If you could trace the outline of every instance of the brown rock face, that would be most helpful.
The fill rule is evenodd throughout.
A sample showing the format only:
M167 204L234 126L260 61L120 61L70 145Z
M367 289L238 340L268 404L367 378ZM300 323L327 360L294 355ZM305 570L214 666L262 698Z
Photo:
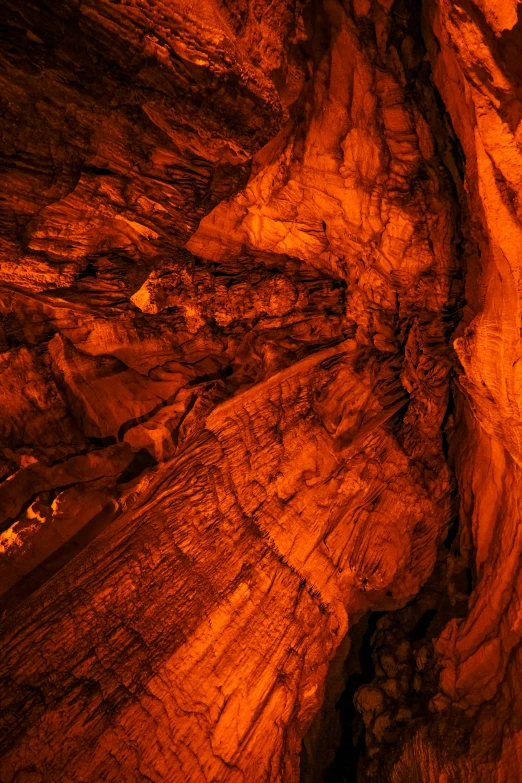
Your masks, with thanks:
M333 780L334 714L351 639L365 656L367 676L352 696L363 721L366 747L356 768L338 763L336 780L516 783L522 774L520 622L522 449L518 388L522 162L520 126L522 34L515 0L426 0L423 7L411 0L230 0L6 2L1 27L2 154L0 229L0 481L0 715L0 780L9 783L130 782L263 783Z
M488 2L428 3L426 13L427 39L436 82L462 144L466 160L466 194L472 216L471 229L477 248L468 261L464 318L454 344L461 366L458 376L458 427L451 441L461 497L462 544L474 572L474 586L465 618L450 622L434 646L441 664L440 691L433 704L438 733L443 737L451 725L459 722L465 727L466 747L452 747L443 754L421 732L408 747L392 780L401 780L422 744L423 766L444 779L518 781L522 774L520 618L520 485L519 406L520 308L519 277L521 237L521 72L522 36L518 4Z

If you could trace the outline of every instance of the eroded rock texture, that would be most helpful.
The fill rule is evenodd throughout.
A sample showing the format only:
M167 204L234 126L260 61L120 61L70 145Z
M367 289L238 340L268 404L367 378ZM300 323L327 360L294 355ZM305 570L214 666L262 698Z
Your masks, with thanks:
M385 611L372 644L377 679L356 695L371 752L359 775L382 780L517 780L518 663L518 324L519 184L517 8L506 3L417 3L404 0L255 0L5 3L2 27L2 193L0 262L2 330L0 545L2 598L0 781L173 781L249 783L299 781L301 740L321 704L329 664L350 628L371 610ZM435 640L410 637L425 609L435 612L441 603L455 619L431 627ZM458 580L468 567L474 574L469 606ZM454 534L457 490L460 494L460 533ZM416 605L402 610L427 583Z
M519 421L520 296L519 287L521 234L520 188L521 178L520 98L522 38L519 7L513 2L447 3L443 1L426 5L425 31L436 81L466 156L466 194L472 218L471 229L478 249L468 258L465 316L454 345L462 367L458 377L457 429L451 441L461 495L462 547L474 570L474 587L465 619L449 623L434 646L441 664L440 693L433 701L434 725L440 740L432 742L424 730L413 736L390 779L408 780L405 770L414 763L434 779L516 781L522 774L520 619L520 478ZM464 730L465 743L444 743L453 724Z

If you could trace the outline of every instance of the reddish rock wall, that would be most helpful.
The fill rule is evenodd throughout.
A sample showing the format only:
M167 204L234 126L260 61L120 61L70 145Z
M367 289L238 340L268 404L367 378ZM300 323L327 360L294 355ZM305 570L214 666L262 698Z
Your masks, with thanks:
M519 279L521 238L521 72L522 36L518 3L471 2L447 3L443 1L426 4L425 31L436 82L460 140L466 159L466 195L472 217L472 233L478 252L469 256L466 280L467 307L454 344L460 363L457 385L459 391L458 426L451 442L461 496L462 546L474 570L474 585L465 619L451 621L434 646L441 661L440 692L433 702L434 722L438 727L438 740L434 745L426 732L416 736L391 780L407 780L405 770L421 756L425 779L444 780L492 780L506 783L519 780L522 773L520 618L520 484L519 407L520 305ZM462 747L454 744L444 749L444 738L458 725L464 729Z
M416 624L416 609L396 614L431 578L426 606L437 603L436 579L449 582L469 564L475 576L467 614L441 631L425 679L430 707L405 717L391 756L380 708L358 701L377 748L372 769L383 780L517 780L518 510L517 352L518 341L518 21L514 4L427 2L422 17L416 3L379 1L151 3L82 2L7 4L2 36L3 161L0 260L2 331L0 538L2 610L0 777L1 781L298 781L300 741L321 703L328 665L348 629L371 608L395 612L382 628ZM461 499L460 551L443 554L457 488ZM406 641L396 656L411 668L419 656ZM449 410L452 368L457 368L456 405ZM461 318L464 272L466 307Z

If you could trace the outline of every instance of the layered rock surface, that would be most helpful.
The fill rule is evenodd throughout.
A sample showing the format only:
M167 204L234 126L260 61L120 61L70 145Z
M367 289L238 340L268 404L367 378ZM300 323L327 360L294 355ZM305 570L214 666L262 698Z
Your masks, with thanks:
M518 599L517 241L518 236L517 8L427 3L422 21L416 4L366 1L152 3L74 2L7 4L2 36L3 163L0 262L3 349L0 421L2 438L1 535L2 611L0 779L7 781L297 781L302 737L321 703L328 664L351 626L370 609L397 610L417 594L433 571L454 510L454 466L461 494L461 547L476 576L468 615L442 631L429 667L431 711L411 712L407 733L396 738L397 755L373 763L383 780L433 779L516 780ZM464 714L472 756L443 741ZM447 419L452 366L459 370L457 406ZM457 143L445 106L465 152L465 182ZM467 307L459 323L464 267Z
M434 646L441 665L439 695L432 701L434 732L431 737L424 729L409 742L390 779L405 780L406 770L417 763L427 779L508 781L519 781L522 770L520 620L520 474L519 421L520 295L519 288L521 233L520 188L521 180L520 93L522 38L518 3L470 2L449 3L443 2L426 4L425 34L437 84L463 148L466 160L466 196L472 218L471 229L477 249L468 256L464 318L454 344L461 366L458 376L457 429L451 440L461 498L461 546L474 571L474 583L466 617L450 622ZM446 743L454 726L462 731L460 743Z

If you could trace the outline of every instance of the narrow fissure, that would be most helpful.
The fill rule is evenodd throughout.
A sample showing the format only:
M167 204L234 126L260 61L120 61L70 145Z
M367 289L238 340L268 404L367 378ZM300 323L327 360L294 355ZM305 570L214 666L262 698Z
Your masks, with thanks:
M433 649L433 642L451 619L465 616L470 588L470 570L459 549L458 534L449 545L447 540L443 545L434 571L418 595L403 608L388 612L373 612L361 619L350 633L350 648L341 668L345 678L343 689L334 696L328 694L322 707L303 742L301 761L301 783L360 783L385 780L387 767L399 756L402 745L416 727L429 724L432 718L429 703L438 691L439 664ZM309 758L313 750L316 758Z

